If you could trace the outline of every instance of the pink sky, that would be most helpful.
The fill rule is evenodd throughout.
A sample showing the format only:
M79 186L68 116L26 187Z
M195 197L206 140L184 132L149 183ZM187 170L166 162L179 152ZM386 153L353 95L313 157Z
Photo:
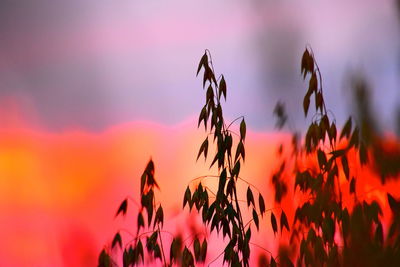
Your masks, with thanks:
M273 130L272 110L277 100L284 99L293 115L294 124L300 128L305 126L300 105L305 86L300 76L300 58L306 44L312 45L323 74L328 102L340 125L349 111L344 96L343 81L348 68L362 69L371 79L375 107L380 108L383 126L392 125L393 109L400 101L398 93L398 61L399 45L397 17L391 1L349 1L333 4L304 0L298 6L288 2L242 3L238 1L204 2L171 1L167 3L121 2L109 4L87 0L65 2L58 5L50 2L0 7L0 32L4 36L0 44L0 223L0 257L6 266L91 266L95 264L99 252L123 223L120 219L114 220L115 209L127 195L137 196L139 178L150 156L156 163L156 174L162 190L160 197L170 221L166 225L173 233L186 217L179 215L184 189L190 179L210 172L202 160L194 161L203 136L203 129L196 130L196 120L204 99L200 78L194 77L197 64L206 47L212 51L216 72L225 74L228 86L228 100L225 111L228 118L245 115L249 130L243 175L265 192L271 206L270 175L276 163L275 150L280 140L288 136ZM264 242L273 235L269 228L254 240L273 251L273 244ZM371 183L361 186L368 192ZM374 197L383 199L380 191ZM217 247L210 252L217 254Z
M183 223L185 217L184 213L176 217L180 211L185 187L192 178L202 175L212 173L202 160L195 161L197 150L203 135L202 129L196 130L194 119L175 126L167 126L146 122L139 122L115 126L100 133L91 133L80 131L68 131L61 134L53 134L40 130L34 130L22 127L11 127L0 131L0 174L1 178L0 195L0 221L2 221L0 255L7 266L93 266L101 249L110 242L119 225L123 225L121 219L113 220L118 204L128 195L138 200L139 178L148 160L152 157L156 166L156 174L161 190L159 198L166 211L166 229L174 233L179 227L174 223ZM247 145L247 163L243 169L243 177L248 177L251 182L259 186L268 195L270 166L274 165L273 158L278 135L249 132ZM135 225L127 223L125 227L134 230ZM136 218L132 212L128 218ZM218 248L214 252L210 249L210 258ZM265 200L272 204L270 197Z

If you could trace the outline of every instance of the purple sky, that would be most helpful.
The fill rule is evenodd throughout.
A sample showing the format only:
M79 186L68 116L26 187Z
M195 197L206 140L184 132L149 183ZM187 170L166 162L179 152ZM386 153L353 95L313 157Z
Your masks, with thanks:
M197 64L206 47L211 50L216 71L225 75L228 86L228 101L225 110L228 117L245 116L250 127L260 130L271 130L274 126L272 111L277 100L281 99L286 102L295 125L300 128L304 123L301 107L302 99L306 85L300 77L300 60L306 44L311 44L322 71L327 102L341 123L349 110L348 89L345 85L346 71L353 70L365 72L373 88L374 106L380 112L382 125L391 125L395 105L400 103L400 96L398 92L400 48L399 39L399 22L393 2L388 0L316 1L248 1L106 1L78 0L56 2L47 0L18 4L11 1L0 3L0 104L10 99L17 101L23 117L34 117L39 124L46 128L57 131L72 128L80 128L95 131L120 123L137 120L150 120L168 124L175 124L197 115L204 101L200 78L195 78Z

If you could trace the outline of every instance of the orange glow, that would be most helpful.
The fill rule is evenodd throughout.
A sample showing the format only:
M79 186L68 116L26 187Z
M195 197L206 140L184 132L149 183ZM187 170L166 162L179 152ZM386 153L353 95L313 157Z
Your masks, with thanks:
M113 220L118 204L128 195L138 200L137 194L140 176L149 158L153 158L156 168L156 175L161 191L157 196L166 210L167 219L176 216L181 209L183 193L188 182L194 177L212 173L201 158L196 164L197 149L203 138L203 130L196 130L195 122L191 121L174 127L168 127L146 122L140 122L113 127L101 133L91 133L80 131L70 131L59 134L19 127L10 127L0 130L0 218L2 225L0 232L2 239L0 246L0 257L6 266L31 266L37 264L41 266L94 266L99 252L104 245L110 242L115 232L125 222L120 218ZM280 135L254 134L248 136L246 165L243 169L243 176L247 177L264 191L269 189L269 174L268 167L272 163L276 138ZM180 227L170 224L170 231L174 232Z
M59 134L19 127L10 127L0 130L0 212L1 229L0 257L4 266L95 266L98 255L104 245L109 244L118 227L133 229L135 220L134 213L128 211L127 220L114 218L117 207L124 198L129 195L138 200L139 178L150 157L155 161L156 177L161 189L156 198L162 202L166 215L166 229L174 233L181 229L182 217L186 218L189 211L181 212L183 193L189 181L196 177L207 174L215 174L215 170L209 170L203 158L195 161L199 147L204 137L203 129L196 130L194 119L180 125L169 127L147 122L139 122L113 127L101 133L91 133L80 131L69 131ZM289 135L272 133L256 133L249 131L246 143L246 160L240 175L254 185L264 194L267 209L275 208L273 191L271 187L271 174L280 165L275 153L280 142L288 140ZM385 192L389 188L393 189L394 182L390 181L387 185L381 186L376 176L368 169L351 168L363 177L357 185L357 191L359 195L365 194L365 199L378 199L383 208L387 209ZM261 233L254 236L253 242L272 251L276 251L276 243L269 222L270 218L268 214L259 222L268 227L261 227ZM285 198L283 202L290 222L293 218L293 200ZM218 244L210 245L209 260L219 254ZM245 196L247 185L243 183L241 195ZM207 179L202 182L212 186L212 179ZM254 247L254 256L262 251ZM396 187L394 195L399 195L400 188ZM289 184L289 195L294 187ZM136 208L132 204L128 210ZM275 210L280 215L280 209Z

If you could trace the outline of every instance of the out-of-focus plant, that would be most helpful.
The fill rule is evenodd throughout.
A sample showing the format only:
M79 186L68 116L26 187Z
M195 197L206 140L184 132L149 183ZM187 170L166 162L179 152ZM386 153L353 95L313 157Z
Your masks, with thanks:
M282 166L285 166L286 160L292 161L290 173L290 179L294 180L294 197L302 199L295 212L291 235L291 245L298 244L298 250L291 258L299 266L400 266L400 218L398 209L400 204L389 192L387 196L392 215L392 221L388 227L389 231L384 235L383 212L378 202L374 200L369 202L359 198L356 191L357 181L363 179L356 170L365 167L377 169L383 184L388 177L399 179L400 163L398 151L389 153L382 149L382 140L376 132L363 94L365 85L359 83L358 86L360 118L356 126L351 116L346 122L339 132L331 112L327 109L324 98L321 73L311 49L306 48L301 61L301 72L304 78L309 77L308 88L303 100L303 108L305 116L309 113L312 98L315 105L312 120L302 142L298 142L299 138L299 133L293 134L293 156L284 160ZM276 200L279 203L282 196L281 186L275 186ZM353 197L353 202L350 204L343 201L343 191ZM280 181L279 176L283 171L281 166L280 171L273 177L273 181ZM284 266L292 265L291 260L285 260ZM278 114L278 121L282 120L283 110ZM316 166L311 163L316 162Z

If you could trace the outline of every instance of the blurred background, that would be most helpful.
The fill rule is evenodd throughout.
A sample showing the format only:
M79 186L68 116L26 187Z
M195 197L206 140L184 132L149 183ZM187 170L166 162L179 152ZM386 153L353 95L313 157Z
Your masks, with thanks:
M313 48L323 75L326 98L339 121L348 113L346 74L350 71L363 71L373 88L373 104L381 116L383 125L390 126L394 107L399 103L398 83L399 53L399 28L398 9L393 1L354 0L341 3L302 1L295 5L288 1L227 1L192 3L181 1L170 1L162 3L145 3L141 1L72 1L56 3L50 0L20 2L6 1L1 2L0 83L0 97L5 114L11 107L23 118L37 125L56 132L72 128L100 131L111 125L136 120L151 120L166 124L175 124L196 115L203 100L200 80L195 77L197 64L206 47L212 52L216 71L225 75L229 88L229 104L226 108L227 116L234 117L239 113L246 115L249 125L256 130L272 130L274 125L271 111L278 98L286 102L294 121L303 126L300 101L306 86L300 76L300 58L307 44Z
M370 107L376 113L378 125L387 132L394 132L400 103L399 81L400 59L400 24L398 3L392 0L302 1L217 1L181 1L176 0L156 2L127 0L117 1L74 0L65 1L38 0L34 1L1 1L0 6L0 223L0 257L11 266L92 266L102 246L112 237L114 213L119 201L136 189L136 181L150 156L159 160L160 172L179 176L183 189L190 177L208 169L195 166L195 157L202 131L196 131L196 120L204 101L200 78L196 78L197 65L206 48L211 51L216 72L223 73L227 82L228 92L225 116L232 119L244 114L249 129L261 144L253 143L254 158L268 157L268 149L275 144L275 125L273 109L277 101L285 102L291 127L302 130L310 119L303 116L302 101L307 85L300 76L300 60L306 45L311 46L322 72L325 100L340 126L354 110L354 99L349 81L354 73L362 74L369 84L371 98ZM249 172L256 176L265 170L266 160L254 165ZM173 160L165 152L175 148L176 156ZM71 234L81 238L71 240Z

